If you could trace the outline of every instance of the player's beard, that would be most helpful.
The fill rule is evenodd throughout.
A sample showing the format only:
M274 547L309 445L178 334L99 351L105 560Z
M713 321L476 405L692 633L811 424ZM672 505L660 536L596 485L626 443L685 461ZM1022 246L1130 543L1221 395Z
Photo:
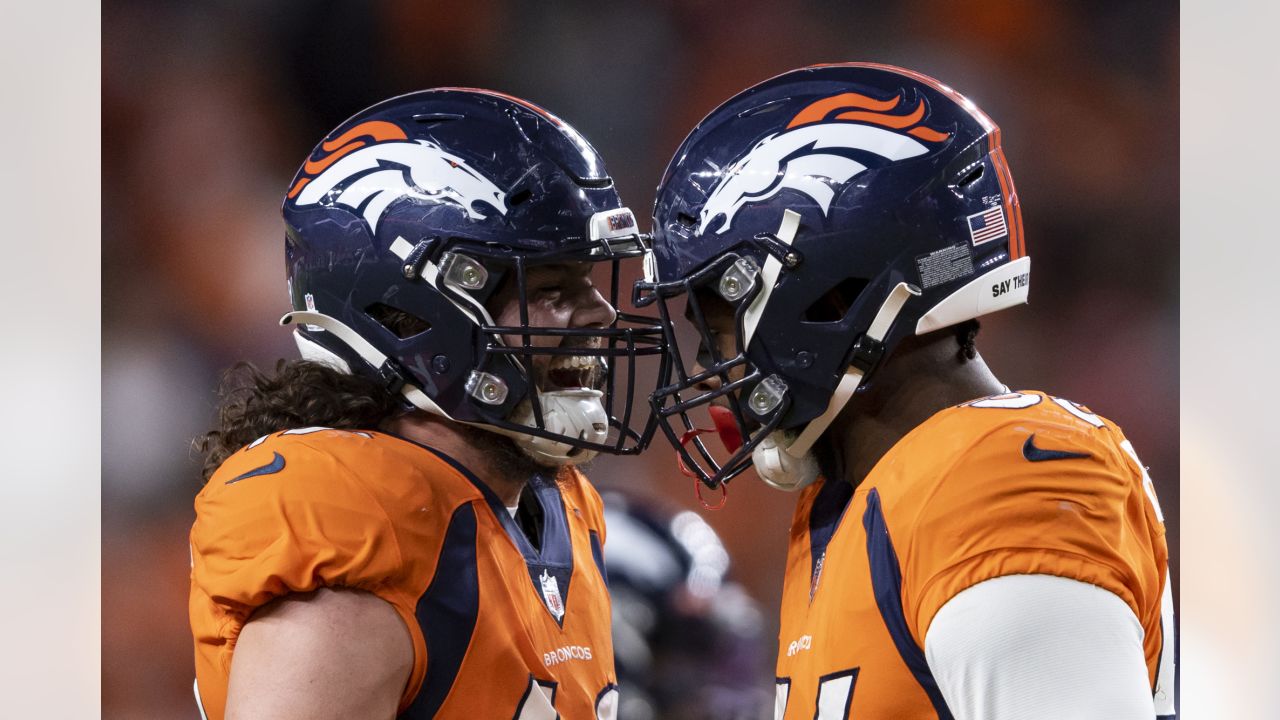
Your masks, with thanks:
M459 431L466 437L467 441L491 459L494 470L503 477L528 482L537 476L548 482L554 482L563 490L576 487L579 482L579 476L572 468L582 471L591 465L591 461L570 466L545 465L536 461L519 447L512 438L475 427L459 424Z
M477 427L459 424L457 429L466 439L468 443L482 452L491 462L493 469L503 478L522 481L528 481L535 474L549 476L555 472L555 468L550 468L539 463L521 449L512 438Z

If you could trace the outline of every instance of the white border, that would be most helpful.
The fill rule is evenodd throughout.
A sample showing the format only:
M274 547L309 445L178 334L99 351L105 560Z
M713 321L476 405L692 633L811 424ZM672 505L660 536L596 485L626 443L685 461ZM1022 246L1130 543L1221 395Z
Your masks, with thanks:
M4 281L0 283L0 303L3 307L0 371L6 379L0 423L0 470L5 496L0 505L0 547L5 569L0 613L6 618L6 651L0 660L5 718L98 717L101 694L101 212L101 12L95 4L58 0L27 5L7 14L0 39L0 81L9 98L0 114L0 133L9 140L0 177L0 207L4 212Z

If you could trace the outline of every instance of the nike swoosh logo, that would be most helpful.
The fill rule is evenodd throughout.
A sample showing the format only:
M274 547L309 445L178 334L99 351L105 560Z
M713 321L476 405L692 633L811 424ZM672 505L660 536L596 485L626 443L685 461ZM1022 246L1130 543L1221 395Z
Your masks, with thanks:
M272 462L244 473L226 482L226 485L234 484L242 480L257 476L273 474L283 470L285 466L285 459L279 452L273 452L274 456Z
M1022 448L1022 452L1026 460L1033 462L1070 459L1079 459L1092 457L1087 453L1082 453L1066 451L1041 449L1034 444L1035 435L1034 433L1027 438Z

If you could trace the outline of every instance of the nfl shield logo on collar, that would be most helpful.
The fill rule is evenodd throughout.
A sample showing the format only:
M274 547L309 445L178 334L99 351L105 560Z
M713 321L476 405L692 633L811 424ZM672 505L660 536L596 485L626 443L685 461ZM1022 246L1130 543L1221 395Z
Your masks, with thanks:
M540 577L541 588L547 608L556 619L557 621L561 620L564 614L564 608L556 577L551 575L544 569Z

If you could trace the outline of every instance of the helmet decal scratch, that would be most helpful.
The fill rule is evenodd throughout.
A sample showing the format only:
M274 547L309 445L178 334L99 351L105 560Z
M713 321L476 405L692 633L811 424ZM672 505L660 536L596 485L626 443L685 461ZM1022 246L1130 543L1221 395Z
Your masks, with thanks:
M716 489L754 466L759 479L795 490L818 475L811 444L828 429L832 417L905 338L946 328L1026 301L1030 262L1022 241L1020 208L1001 144L998 126L968 98L933 78L911 70L868 62L803 67L769 78L725 100L692 129L670 159L654 200L651 272L635 284L634 297L657 306L667 334L668 362L650 398L663 432L677 453L681 471ZM750 292L708 311L699 296L716 290L745 254L757 262ZM717 414L729 424L733 441L721 445L695 442L708 414L720 430Z
M392 123L376 121L360 125L321 146L329 154L307 161L303 171L312 176L299 179L288 195L297 208L312 205L340 205L363 217L372 232L376 233L379 219L391 203L404 197L447 202L461 207L473 221L489 217L483 205L503 216L507 211L505 193L490 180L473 169L461 158L445 151L429 140L408 141L402 131ZM367 145L361 136L375 140L375 144Z
M585 462L598 453L635 454L647 445L658 425L641 396L641 367L666 363L665 337L659 318L630 313L616 318L628 263L639 264L650 245L621 199L599 153L571 126L530 102L494 91L459 88L432 88L385 99L349 117L313 147L290 182L282 208L291 322L302 354L373 381L425 413L507 437L532 461L549 468ZM604 287L575 288L555 303L575 312L553 312L527 280L534 264L559 279L582 263Z
M921 142L937 143L947 140L951 135L918 124L926 114L925 101L919 98L914 108L904 114L890 114L884 111L895 109L902 101L902 96L881 101L856 93L843 93L816 101L798 112L783 131L766 136L725 170L702 208L698 234L706 232L716 218L723 216L724 221L715 232L721 235L731 227L735 216L742 207L769 199L784 189L792 189L811 197L826 214L839 187L868 168L851 155L850 151L876 154L892 162L925 155L931 149Z

